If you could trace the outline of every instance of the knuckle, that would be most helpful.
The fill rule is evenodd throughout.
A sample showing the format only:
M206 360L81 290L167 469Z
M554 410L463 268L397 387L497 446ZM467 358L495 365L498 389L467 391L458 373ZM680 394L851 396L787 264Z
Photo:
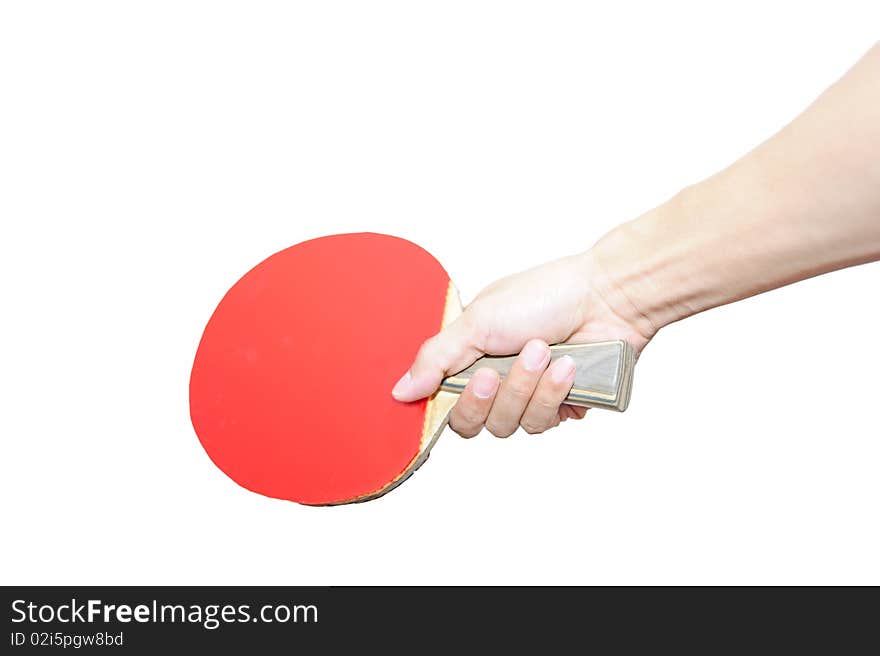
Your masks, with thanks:
M456 409L455 418L456 416L456 425L472 426L475 425L482 425L484 417L477 409L465 405L461 407L461 403Z
M543 410L556 412L561 404L560 400L557 398L547 394L535 394L531 401L540 409Z
M486 320L486 314L483 310L482 304L478 300L471 303L456 320L461 323L462 331L472 345L482 351L486 350L489 339L490 331L490 322Z
M507 379L507 384L505 387L505 392L518 400L527 399L531 397L533 390L531 386L527 382L514 378L512 379Z
M548 427L537 422L529 419L525 419L521 422L521 426L525 432L532 435L537 434L543 433Z
M516 426L511 426L494 421L486 421L486 429L496 437L501 438L506 438L512 435L516 431Z
M451 426L453 431L463 438L468 439L475 437L480 431L480 427L459 427Z
M456 321L459 322L464 332L470 334L478 332L482 322L480 316L481 313L478 304L472 303L459 316Z
M439 351L439 339L436 335L423 342L419 349L417 357L420 358L431 358Z

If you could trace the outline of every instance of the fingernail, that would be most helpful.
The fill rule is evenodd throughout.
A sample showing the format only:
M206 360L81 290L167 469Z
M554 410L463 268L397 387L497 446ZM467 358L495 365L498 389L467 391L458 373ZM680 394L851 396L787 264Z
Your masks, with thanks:
M546 345L539 341L535 340L528 343L520 354L524 368L528 371L535 371L544 367L549 359L549 349Z
M399 400L401 396L405 395L407 391L411 388L412 382L412 375L408 370L395 385L392 391L392 396Z
M554 383L561 384L573 378L575 371L575 364L573 359L569 355L565 355L555 361L551 366L551 378Z
M471 388L475 396L481 399L486 399L494 395L497 390L499 382L499 378L490 371L480 369L473 376L471 384Z

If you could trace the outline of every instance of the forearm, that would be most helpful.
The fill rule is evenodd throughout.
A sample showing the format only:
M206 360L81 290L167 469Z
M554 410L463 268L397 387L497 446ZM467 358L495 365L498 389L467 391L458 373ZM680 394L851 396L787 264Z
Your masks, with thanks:
M875 46L852 70L787 127L726 170L687 189L662 206L612 231L596 244L589 256L598 270L599 283L610 304L650 332L692 314L835 269L880 259L880 46Z

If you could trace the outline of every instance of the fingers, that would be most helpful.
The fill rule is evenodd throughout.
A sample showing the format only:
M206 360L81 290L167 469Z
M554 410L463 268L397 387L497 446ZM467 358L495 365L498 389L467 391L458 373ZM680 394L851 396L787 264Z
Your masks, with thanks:
M479 433L486 421L500 382L498 373L491 369L481 368L475 372L450 414L449 426L461 436L467 438L473 437Z
M550 359L550 350L546 343L540 340L531 340L525 346L513 364L510 371L501 383L485 424L489 431L498 437L507 437L515 432L534 392Z
M548 366L552 353L543 340L531 340L524 347L505 378L501 380L496 372L488 368L477 370L450 414L449 426L463 437L474 437L484 426L497 437L509 437L521 425L528 433L540 433L569 418L583 418L587 409L563 404L574 380L575 365L570 356L563 356ZM446 376L466 368L483 353L476 346L468 317L464 314L442 331L424 343L410 369L397 383L391 394L400 401L414 401L432 394Z
M474 341L469 319L463 314L438 334L424 342L410 368L397 383L392 391L394 398L400 401L409 402L429 396L437 389L444 378L465 368L475 361L482 353L473 345Z
M569 409L573 406L561 406L573 385L575 373L575 364L571 356L565 355L552 363L544 372L522 415L520 423L525 431L531 434L541 433L559 424L562 419L575 411Z
M559 408L559 413L561 421L564 421L568 419L574 419L578 420L584 418L589 408L579 406L575 406L564 404Z

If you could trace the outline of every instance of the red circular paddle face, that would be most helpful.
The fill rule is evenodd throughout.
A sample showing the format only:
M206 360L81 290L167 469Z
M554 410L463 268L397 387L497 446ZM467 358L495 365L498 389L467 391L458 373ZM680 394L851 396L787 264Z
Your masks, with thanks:
M298 244L269 257L241 278L225 295L206 326L195 358L190 383L190 413L196 433L213 462L237 483L263 495L310 504L323 504L349 500L378 491L400 475L419 452L427 402L403 404L391 398L391 388L408 367L421 343L440 329L450 278L431 254L405 240L383 235L363 233L330 236Z

